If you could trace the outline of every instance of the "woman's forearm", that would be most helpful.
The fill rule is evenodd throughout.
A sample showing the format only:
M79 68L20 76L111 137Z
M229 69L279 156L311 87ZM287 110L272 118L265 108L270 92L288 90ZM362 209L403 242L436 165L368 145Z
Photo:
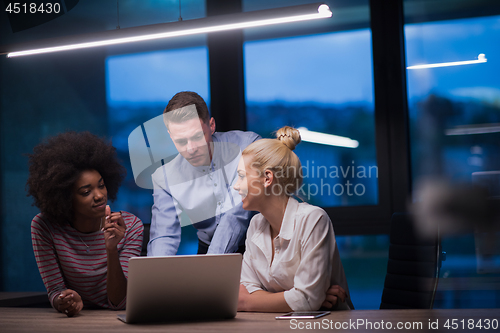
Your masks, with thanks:
M119 258L118 250L116 248L112 250L107 250L107 292L108 298L113 305L117 306L126 296L127 282L120 263Z
M258 312L288 312L293 311L286 302L284 296L284 292L273 293L261 290L258 290L250 294L246 295L243 302L243 311Z

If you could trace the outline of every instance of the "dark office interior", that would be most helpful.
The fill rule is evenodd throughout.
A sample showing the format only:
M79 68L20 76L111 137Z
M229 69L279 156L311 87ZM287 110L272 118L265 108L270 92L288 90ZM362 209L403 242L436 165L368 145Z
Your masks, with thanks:
M332 220L353 303L360 310L374 310L390 302L390 291L382 302L386 275L391 274L391 261L405 260L396 251L415 240L407 233L431 232L433 261L431 265L432 300L422 306L439 309L500 308L500 230L497 210L500 191L500 4L498 0L324 0L334 14L329 19L190 36L14 58L0 55L1 142L0 292L45 292L37 267L30 239L30 221L39 212L27 195L28 155L41 140L65 131L88 131L111 139L128 173L114 205L135 214L147 225L151 219L152 191L136 185L129 155L128 137L135 128L161 114L168 101L177 91L195 90L206 100L219 131L249 130L270 138L279 127L287 125L354 139L360 144L355 148L304 142L296 151L308 172L302 198L325 209ZM207 17L317 2L306 0L125 0L112 0L65 1L65 13L46 22L8 16L4 9L0 14L0 46L10 45L126 28ZM192 225L184 226L179 254L196 254L197 238ZM453 62L476 59L484 53L487 63L427 69L406 69L417 64ZM399 228L412 219L417 225Z

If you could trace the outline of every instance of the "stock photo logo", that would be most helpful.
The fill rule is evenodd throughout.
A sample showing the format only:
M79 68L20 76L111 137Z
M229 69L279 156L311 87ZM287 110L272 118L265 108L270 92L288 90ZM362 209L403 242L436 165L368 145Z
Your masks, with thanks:
M183 108L190 116L184 117L190 119L182 123L193 125L185 132L194 137L189 139L189 147L183 147L185 138L173 140L167 127L169 120L165 115L157 116L134 129L129 135L128 142L130 159L135 182L140 188L167 191L172 198L178 217L183 211L189 217L189 221L181 221L182 225L194 224L212 218L233 208L241 202L241 196L233 189L236 171L241 155L241 151L238 145L227 142L212 142L212 151L217 152L209 165L200 164L199 160L209 155L208 145L202 134L207 131L199 121L194 104ZM208 188L200 184L213 183L213 188ZM200 193L200 191L211 191L211 193Z

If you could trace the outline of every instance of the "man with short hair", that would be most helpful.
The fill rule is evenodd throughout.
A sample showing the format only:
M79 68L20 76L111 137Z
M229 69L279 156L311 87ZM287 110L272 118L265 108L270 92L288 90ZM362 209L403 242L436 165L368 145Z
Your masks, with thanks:
M148 249L148 256L176 255L179 246L181 235L181 223L178 216L184 211L197 231L199 241L197 254L208 254L243 252L246 232L250 220L254 213L243 210L240 196L233 188L237 175L236 169L243 149L261 137L254 132L232 131L221 133L215 131L216 127L214 118L210 117L206 103L199 95L193 92L185 91L176 94L169 102L163 113L164 122L179 154L171 161L156 170L152 176L154 188L154 201Z

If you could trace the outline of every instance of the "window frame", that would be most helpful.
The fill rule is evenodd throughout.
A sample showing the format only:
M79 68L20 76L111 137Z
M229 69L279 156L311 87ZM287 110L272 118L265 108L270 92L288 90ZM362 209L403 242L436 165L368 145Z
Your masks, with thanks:
M358 234L381 234L389 232L390 218L393 212L406 210L406 203L410 196L409 145L406 92L406 79L403 25L404 25L402 0L397 0L388 2L369 0L372 40L375 113L375 133L377 162L379 173L378 184L379 205L367 206L323 207L332 219L337 234L343 235ZM213 34L208 37L210 82L212 106L212 114L218 122L218 130L225 131L236 129L246 130L246 118L243 61L243 33L239 32L228 34ZM207 16L242 11L241 1L236 1L229 4L221 0L207 0ZM251 39L276 38L276 32L267 35L260 33ZM215 101L222 98L226 99L221 104ZM223 52L222 46L230 52ZM239 110L230 113L226 110ZM325 32L323 26L319 32ZM305 33L311 33L310 29Z

